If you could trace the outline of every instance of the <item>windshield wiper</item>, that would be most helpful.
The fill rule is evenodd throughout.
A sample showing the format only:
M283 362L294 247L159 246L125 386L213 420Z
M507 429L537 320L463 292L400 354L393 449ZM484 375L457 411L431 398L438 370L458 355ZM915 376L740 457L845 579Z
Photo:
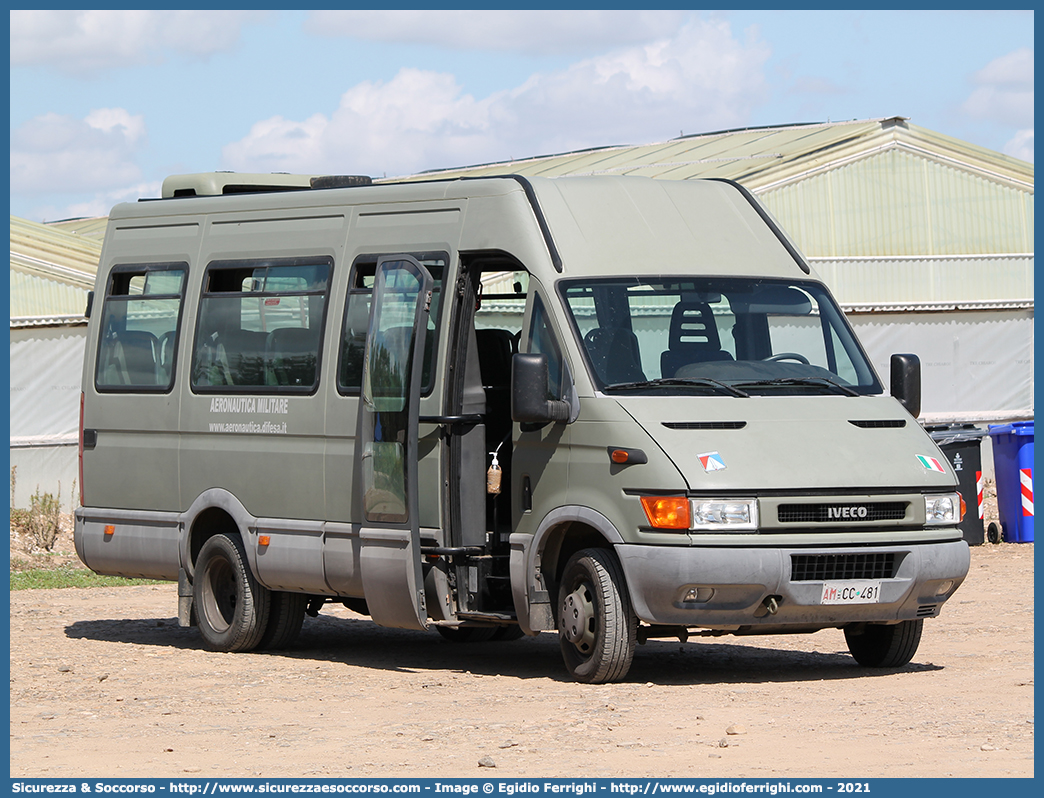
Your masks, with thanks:
M670 378L610 384L603 389L607 391L639 389L653 387L692 386L704 386L712 388L736 397L749 398L749 394L730 385L710 378L675 378Z
M738 383L739 386L746 387L775 386L786 386L790 385L803 386L819 386L832 388L840 391L849 396L860 396L860 394L847 386L825 377L808 377L806 378L779 378Z

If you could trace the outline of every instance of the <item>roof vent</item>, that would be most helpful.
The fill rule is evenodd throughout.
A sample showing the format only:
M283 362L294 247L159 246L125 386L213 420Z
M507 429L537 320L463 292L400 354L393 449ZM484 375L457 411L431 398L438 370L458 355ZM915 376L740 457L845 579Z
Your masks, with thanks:
M310 187L317 190L321 189L344 188L366 186L372 185L372 180L369 176L361 175L328 175L313 177L310 180Z

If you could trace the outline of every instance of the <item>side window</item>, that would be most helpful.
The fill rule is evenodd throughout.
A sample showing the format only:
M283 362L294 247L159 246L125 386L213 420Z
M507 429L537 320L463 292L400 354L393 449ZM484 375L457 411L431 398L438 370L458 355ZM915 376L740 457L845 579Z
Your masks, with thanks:
M529 334L527 351L531 353L542 353L547 355L548 367L549 399L559 400L564 398L566 393L566 372L561 352L548 318L548 313L540 295L536 294L534 298L532 319Z
M342 327L337 380L338 392L347 395L359 393L362 379L362 371L370 309L370 299L373 289L375 271L378 255L366 255L357 259L353 265ZM434 363L441 306L441 286L448 258L447 253L408 253L424 266L434 278L432 305L428 316L421 389L422 395L429 395L433 387ZM400 254L389 252L385 254Z
M205 274L193 354L192 388L200 392L226 391L240 387L267 392L313 393L318 385L322 336L332 265L330 258L284 260L213 262Z
M95 387L101 391L168 392L173 385L175 356L187 270L187 263L115 267L109 277L101 320L101 334L95 376Z

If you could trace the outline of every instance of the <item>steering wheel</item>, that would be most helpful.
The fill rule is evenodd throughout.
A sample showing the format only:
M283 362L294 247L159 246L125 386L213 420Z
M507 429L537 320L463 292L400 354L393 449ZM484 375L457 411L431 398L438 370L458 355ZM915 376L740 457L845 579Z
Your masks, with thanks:
M774 362L784 360L794 360L806 365L810 365L810 361L804 356L798 353L790 352L783 352L762 359L763 362Z

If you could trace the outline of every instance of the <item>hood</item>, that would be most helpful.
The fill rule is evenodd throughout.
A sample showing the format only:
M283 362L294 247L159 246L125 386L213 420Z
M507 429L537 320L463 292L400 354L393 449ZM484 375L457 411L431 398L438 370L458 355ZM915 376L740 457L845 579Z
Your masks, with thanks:
M946 458L919 424L892 397L806 396L699 397L687 396L663 397L613 397L643 427L679 468L692 490L762 491L766 490L913 489L954 487L957 480Z

